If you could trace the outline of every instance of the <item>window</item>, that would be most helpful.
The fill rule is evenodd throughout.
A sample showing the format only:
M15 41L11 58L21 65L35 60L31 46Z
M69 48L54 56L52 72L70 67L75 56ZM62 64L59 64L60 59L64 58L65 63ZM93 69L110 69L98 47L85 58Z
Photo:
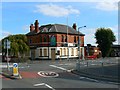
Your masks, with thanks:
M60 56L62 56L62 48L60 48Z
M76 36L74 36L74 43L76 43Z
M64 42L64 36L62 34L62 42Z
M71 57L72 56L74 56L74 49L72 48L71 52L72 51Z
M38 55L42 56L42 49L40 49L40 54Z
M47 49L44 49L44 56L47 56Z
M65 37L65 42L67 42L67 34Z
M47 42L47 39L45 35L44 38L44 42Z
M66 48L64 48L64 54L66 57Z
M29 39L29 43L32 43L32 41L33 40Z
M76 51L74 52L76 52L76 56L78 56L78 49L76 47Z
M42 36L40 36L40 42L42 42Z

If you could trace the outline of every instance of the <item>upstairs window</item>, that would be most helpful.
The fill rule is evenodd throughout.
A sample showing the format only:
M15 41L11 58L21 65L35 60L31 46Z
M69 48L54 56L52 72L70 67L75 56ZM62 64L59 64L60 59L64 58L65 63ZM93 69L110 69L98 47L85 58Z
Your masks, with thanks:
M64 36L62 34L62 42L64 42Z
M76 41L76 36L74 36L74 41L76 44L77 39Z
M42 36L40 36L40 42L42 42Z
M29 41L30 45L32 42L32 40L30 38Z
M65 42L67 42L67 34L65 37Z
M44 36L44 42L47 42L47 38L48 37Z

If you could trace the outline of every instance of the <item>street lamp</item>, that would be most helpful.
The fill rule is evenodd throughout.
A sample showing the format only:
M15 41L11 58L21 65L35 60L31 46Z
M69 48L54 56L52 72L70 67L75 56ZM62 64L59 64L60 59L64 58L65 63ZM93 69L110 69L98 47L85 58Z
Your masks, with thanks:
M79 29L82 28L87 27L85 26L81 26L83 27L78 27L78 44L79 56L79 63L80 61L80 40L79 33L80 35Z
M80 68L80 39L79 35L80 35L79 29L82 28L87 27L85 26L80 26L82 27L78 27L78 49L79 53L78 58L79 56L78 62L76 64L76 68L79 72Z

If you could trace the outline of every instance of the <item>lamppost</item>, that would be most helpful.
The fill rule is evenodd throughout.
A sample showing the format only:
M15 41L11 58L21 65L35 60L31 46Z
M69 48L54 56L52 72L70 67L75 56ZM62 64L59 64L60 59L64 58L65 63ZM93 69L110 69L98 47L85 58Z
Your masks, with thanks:
M76 70L78 70L79 72L80 68L80 39L79 35L80 35L79 29L82 28L87 27L85 26L80 26L82 27L78 27L78 49L79 53L78 57L79 57L77 62L76 65Z

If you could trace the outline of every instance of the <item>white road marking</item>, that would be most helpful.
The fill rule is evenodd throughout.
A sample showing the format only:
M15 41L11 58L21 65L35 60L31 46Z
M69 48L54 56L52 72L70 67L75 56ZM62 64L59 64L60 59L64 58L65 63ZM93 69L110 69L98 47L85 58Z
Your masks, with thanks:
M34 84L34 86L38 86L45 85L45 83L42 83L38 84Z
M49 66L60 69L65 71L69 72L73 71L71 70L73 69L69 70L62 67L60 67L53 65L49 65Z
M54 88L47 84L44 85L53 90L56 90Z
M108 83L115 84L120 84L118 83L112 82L108 82Z
M69 64L58 64L61 65L73 65L71 63Z
M87 78L85 77L78 77L81 79Z
M99 82L98 80L90 78L85 78L92 81Z
M66 71L67 71L67 69L60 67L53 65L49 65L49 66L60 69Z
M59 74L54 72L48 71L39 71L38 74L39 75L43 77L58 77L59 75ZM56 75L52 76L46 76L45 73L48 74L49 73L50 74L54 73Z
M49 85L45 83L41 83L39 84L35 84L32 86L36 86L34 87L44 85L49 88L53 90L56 90L54 88Z

